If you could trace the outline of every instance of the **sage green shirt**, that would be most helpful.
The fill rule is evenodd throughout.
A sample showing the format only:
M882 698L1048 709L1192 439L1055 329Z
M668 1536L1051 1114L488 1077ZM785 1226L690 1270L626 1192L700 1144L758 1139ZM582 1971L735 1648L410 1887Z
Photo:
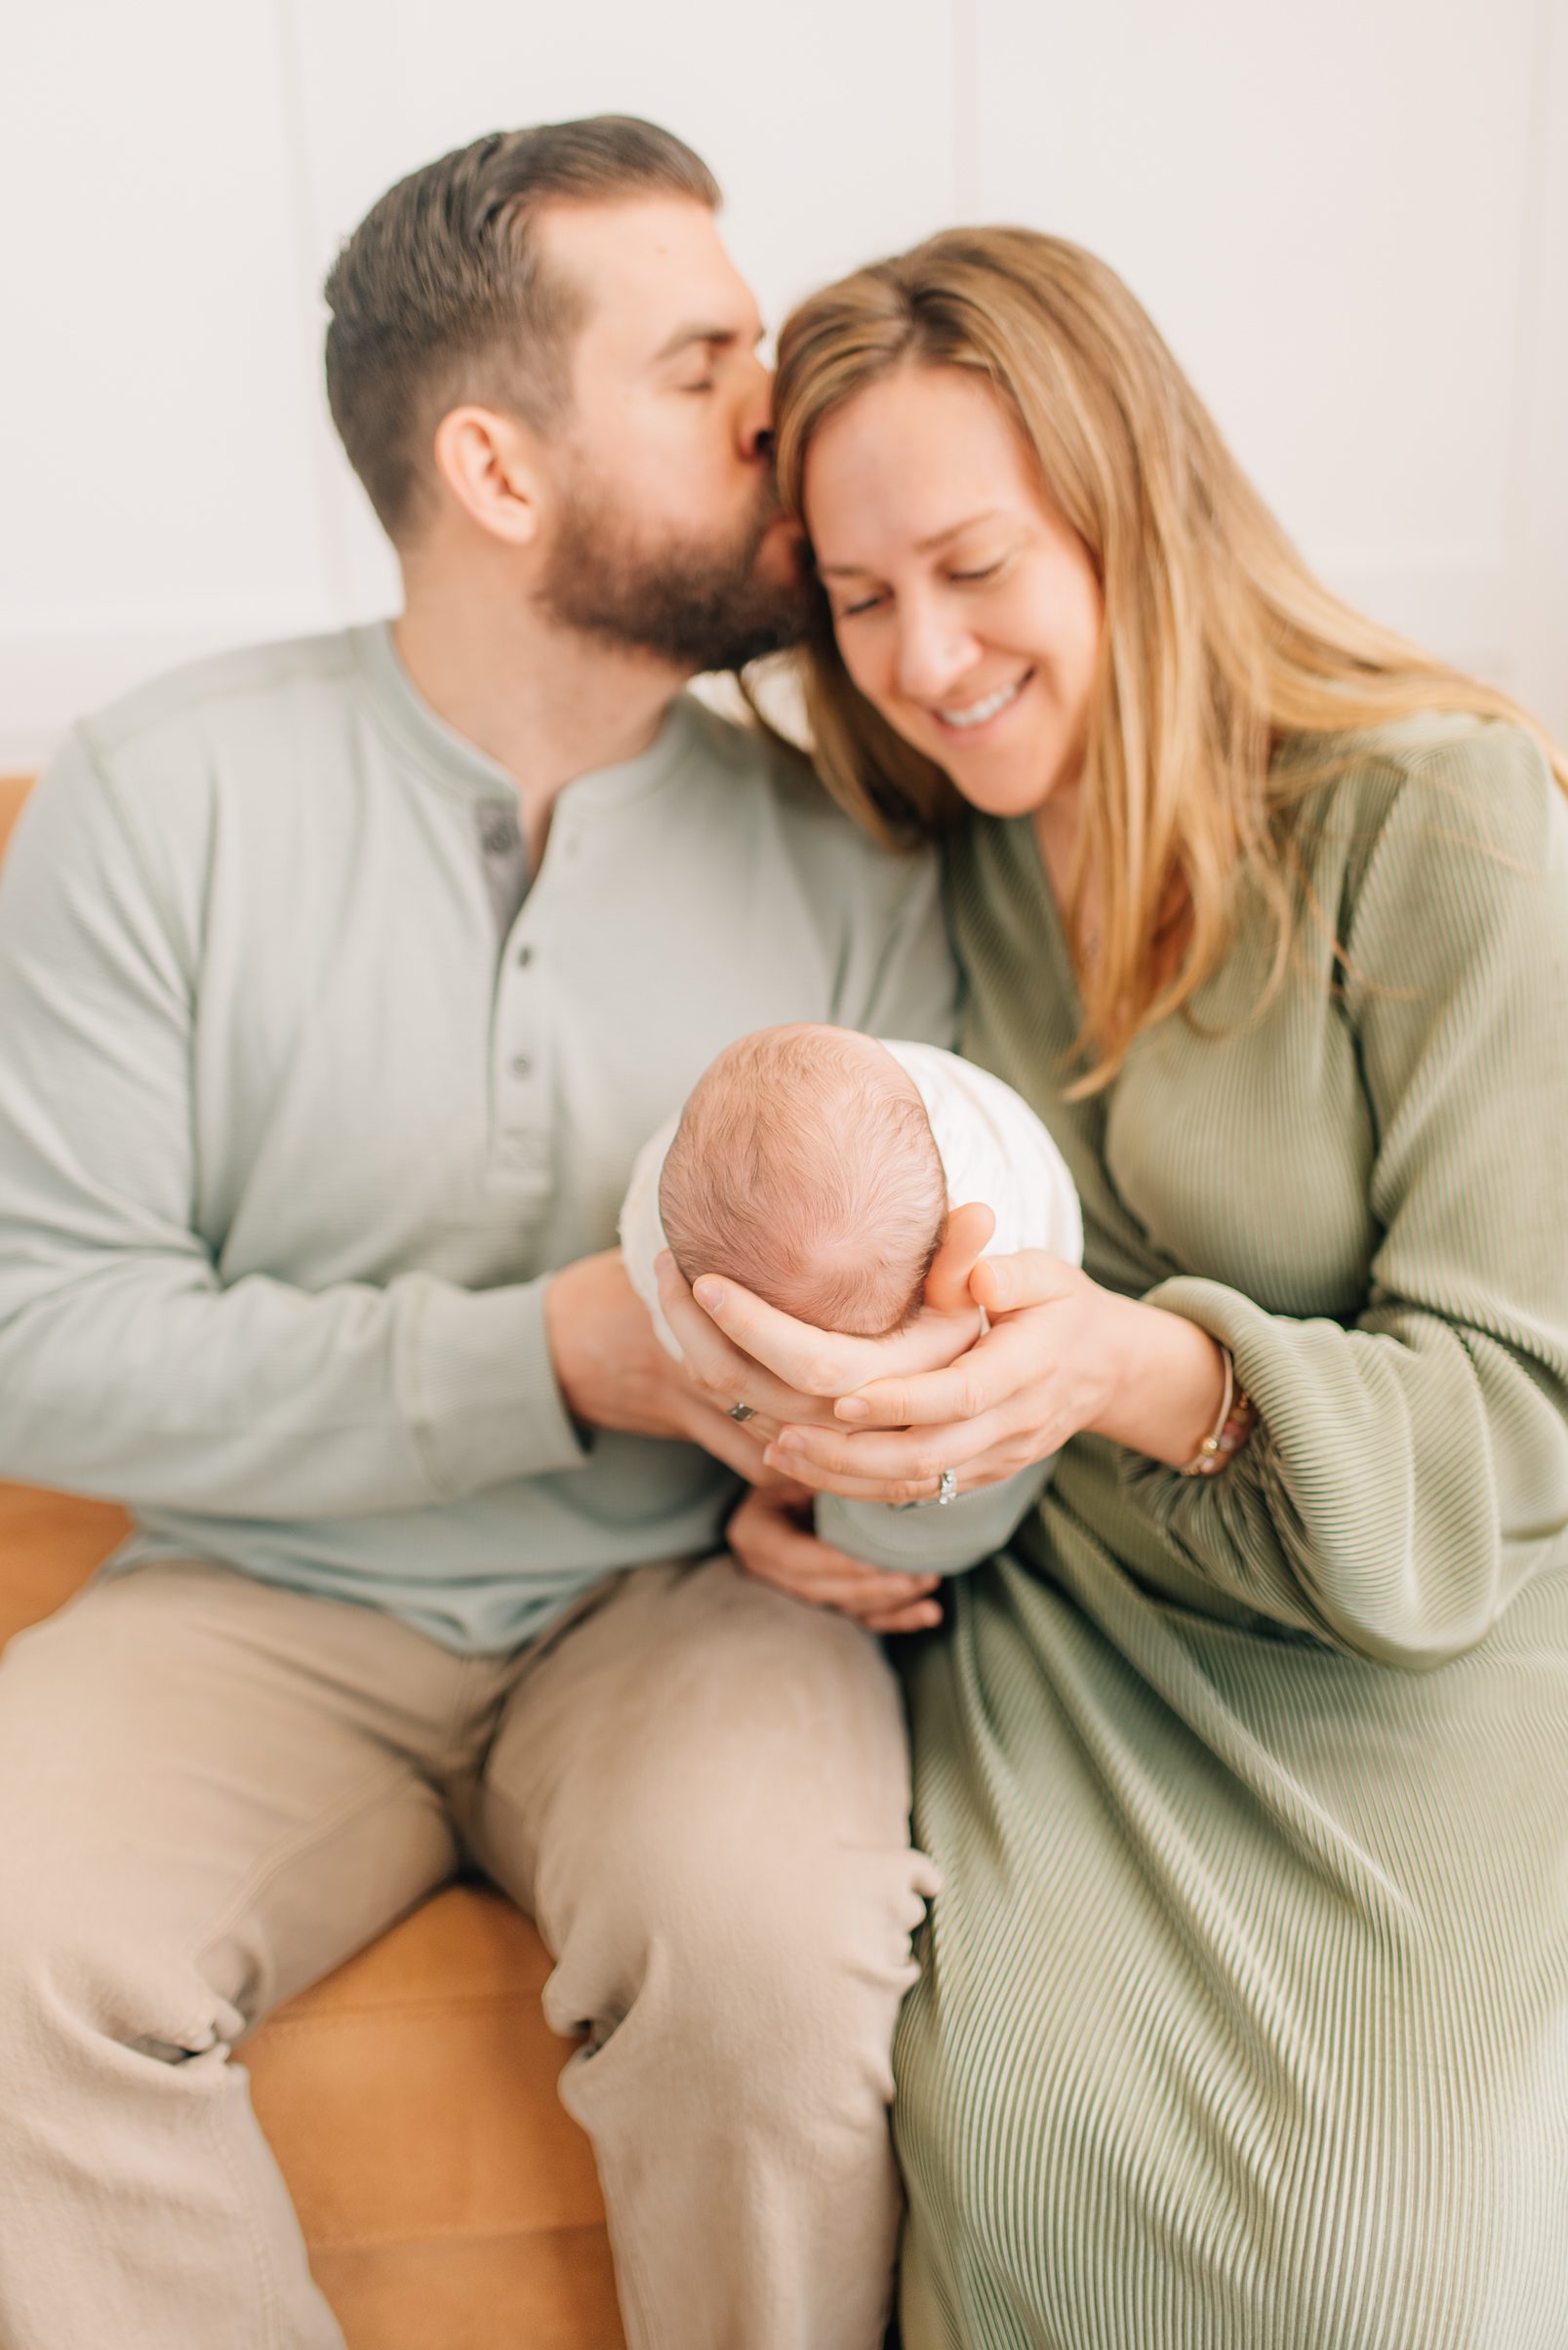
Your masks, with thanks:
M0 882L0 1474L127 1501L139 1527L120 1561L197 1553L285 1584L387 1607L458 1649L486 1650L526 1638L603 1570L714 1547L736 1481L696 1447L604 1433L583 1444L562 1405L544 1341L542 1294L550 1272L616 1241L616 1216L635 1152L725 1042L751 1029L801 1018L949 1043L954 983L931 860L884 855L851 829L804 768L681 696L644 757L575 781L557 803L544 861L530 886L517 837L514 783L430 712L404 676L384 626L214 659L141 691L79 728L30 798Z

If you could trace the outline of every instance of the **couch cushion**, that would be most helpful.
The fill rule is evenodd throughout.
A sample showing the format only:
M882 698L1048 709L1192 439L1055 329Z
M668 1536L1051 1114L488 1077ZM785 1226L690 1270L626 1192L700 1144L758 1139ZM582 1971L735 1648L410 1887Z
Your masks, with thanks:
M0 1484L0 1647L16 1632L53 1612L86 1581L94 1569L119 1543L130 1526L125 1513L117 1507L13 1484Z
M591 2149L559 2106L555 2083L571 2046L547 2031L539 1995L549 1962L532 1926L499 1896L475 1884L449 1887L326 1981L280 2008L246 2050L257 2110L271 2141L282 2151L302 2225L313 2249L459 2236L485 2240L592 2227L603 2219Z

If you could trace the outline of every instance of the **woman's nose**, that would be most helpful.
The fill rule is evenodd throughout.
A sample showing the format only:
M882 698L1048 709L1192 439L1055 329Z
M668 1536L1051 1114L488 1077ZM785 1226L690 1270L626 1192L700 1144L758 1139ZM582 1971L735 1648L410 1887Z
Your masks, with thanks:
M932 706L938 706L975 665L980 650L969 632L958 624L957 616L937 603L912 603L906 599L899 614L897 671L899 688L907 698Z

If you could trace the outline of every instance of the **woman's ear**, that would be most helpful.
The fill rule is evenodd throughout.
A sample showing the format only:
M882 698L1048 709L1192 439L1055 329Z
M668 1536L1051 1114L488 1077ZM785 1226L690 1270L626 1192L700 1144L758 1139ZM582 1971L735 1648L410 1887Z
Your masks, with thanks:
M954 1208L949 1212L944 1236L925 1282L925 1305L944 1314L956 1314L974 1305L969 1286L971 1276L996 1228L993 1210L982 1203L974 1202Z
M445 490L483 530L513 547L532 545L539 535L541 480L533 437L524 425L499 412L469 404L447 411L436 428L432 451L438 476Z

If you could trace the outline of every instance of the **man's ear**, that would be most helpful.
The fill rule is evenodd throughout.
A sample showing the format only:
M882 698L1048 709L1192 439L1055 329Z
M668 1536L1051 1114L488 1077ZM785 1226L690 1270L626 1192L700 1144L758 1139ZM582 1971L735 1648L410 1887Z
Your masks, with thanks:
M540 491L543 485L534 436L518 421L484 407L469 405L451 409L439 422L433 440L434 465L447 491L484 530L515 547L530 546L540 533Z

